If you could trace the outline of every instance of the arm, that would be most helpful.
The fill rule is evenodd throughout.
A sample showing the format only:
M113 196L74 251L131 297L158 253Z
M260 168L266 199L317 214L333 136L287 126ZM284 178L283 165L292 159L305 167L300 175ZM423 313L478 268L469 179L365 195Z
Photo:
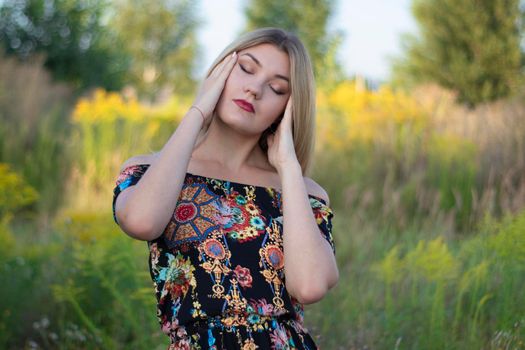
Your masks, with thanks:
M283 217L283 246L285 258L284 266L287 291L300 302L306 304L313 303L321 299L326 293L331 288L338 282L339 274L334 254L330 245L321 235L313 213L299 163L284 167L280 174L282 183Z
M118 196L115 205L115 213L117 220L123 231L132 237L142 240L152 240L160 236L166 227L175 209L183 184L192 152L196 141L205 119L211 116L224 87L226 81L237 59L236 54L226 57L221 63L217 65L204 82L199 92L195 103L203 112L202 117L198 109L191 108L184 117L174 133L163 147L157 158L152 161L148 169L137 184L126 189Z
M282 186L283 216L283 238L285 282L288 292L300 302L306 304L315 302L321 299L331 287L337 283L338 277L338 271L334 254L330 245L324 238L320 232L310 202L300 164L296 156L292 133L292 100L290 95L282 120L275 133L268 136L268 156L271 163L278 171ZM326 192L321 188L318 192Z
M115 205L116 216L122 230L132 237L141 240L152 240L159 236L167 225L174 210L181 191L193 147L203 123L203 119L193 107L183 118L176 130L164 146L156 159L152 160L149 168L137 184L126 189L118 196ZM125 163L123 168L127 166L134 161Z

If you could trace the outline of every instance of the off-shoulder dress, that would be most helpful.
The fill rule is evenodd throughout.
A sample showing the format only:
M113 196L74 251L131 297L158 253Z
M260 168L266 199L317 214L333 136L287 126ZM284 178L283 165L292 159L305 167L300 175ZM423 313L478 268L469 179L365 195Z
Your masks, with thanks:
M172 217L162 234L157 238L147 242L149 250L149 267L157 301L157 314L161 329L170 339L169 349L318 349L303 323L303 305L287 292L285 285L283 244L282 239L283 220L281 192L274 188L245 184L187 173ZM335 248L332 236L332 210L322 198L309 194L310 203L319 228L319 233L327 240L335 255ZM136 184L148 169L148 164L130 165L120 173L116 181L113 198L113 216L116 223L115 204L118 195L125 189Z

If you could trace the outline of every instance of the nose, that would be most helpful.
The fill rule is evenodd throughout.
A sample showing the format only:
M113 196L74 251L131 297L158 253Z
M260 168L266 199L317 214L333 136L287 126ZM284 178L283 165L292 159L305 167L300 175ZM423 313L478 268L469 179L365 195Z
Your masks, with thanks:
M244 88L244 92L253 95L254 99L259 99L261 94L261 90L260 83L256 81L252 80L253 81L247 81L245 84Z

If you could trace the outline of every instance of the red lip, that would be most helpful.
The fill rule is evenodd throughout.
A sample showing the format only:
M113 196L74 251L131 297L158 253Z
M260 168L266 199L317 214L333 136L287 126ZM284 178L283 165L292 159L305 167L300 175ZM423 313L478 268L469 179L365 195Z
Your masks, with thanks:
M241 108L249 112L254 113L254 108L252 104L244 100L240 99L234 99L233 102L235 103Z

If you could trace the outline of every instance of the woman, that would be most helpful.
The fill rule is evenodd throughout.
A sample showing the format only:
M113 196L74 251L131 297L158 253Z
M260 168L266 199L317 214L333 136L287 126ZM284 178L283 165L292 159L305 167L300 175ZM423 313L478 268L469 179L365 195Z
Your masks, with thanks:
M115 220L129 236L148 242L150 271L156 290L158 316L162 329L171 339L170 349L316 349L316 345L303 325L303 305L320 300L337 282L338 275L331 232L333 215L326 192L310 178L305 177L313 148L315 97L312 69L307 51L296 36L275 28L264 28L246 34L226 48L212 65L193 104L161 151L157 154L133 157L123 164L114 192L113 207Z

